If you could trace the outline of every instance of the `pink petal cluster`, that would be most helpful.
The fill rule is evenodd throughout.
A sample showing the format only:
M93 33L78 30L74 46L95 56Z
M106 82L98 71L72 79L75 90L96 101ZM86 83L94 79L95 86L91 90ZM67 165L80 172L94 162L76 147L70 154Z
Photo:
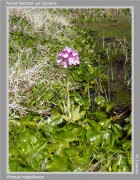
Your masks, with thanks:
M70 66L74 66L72 65L77 66L75 65L80 64L78 53L78 52L71 48L67 47L65 49L58 54L57 58L57 62L65 68L68 68Z

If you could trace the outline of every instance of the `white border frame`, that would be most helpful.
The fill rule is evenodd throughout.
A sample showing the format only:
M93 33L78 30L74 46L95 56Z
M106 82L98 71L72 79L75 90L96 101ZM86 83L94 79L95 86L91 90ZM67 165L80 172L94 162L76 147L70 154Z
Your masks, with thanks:
M8 171L9 163L9 140L9 112L9 100L9 94L7 90L7 113L6 118L7 127L6 132L7 130L6 136L7 134L6 140L7 138L6 144L7 148L6 149L6 155L7 153L6 160L6 173L10 175L15 174L22 174L26 175L27 174L31 174L32 177L34 173L36 175L58 174L86 174L84 175L90 174L94 175L95 174L134 174L135 165L134 158L134 116L134 6L85 6L87 7L79 6L70 6L72 7L64 6L44 6L46 7L40 6L30 6L32 7L24 6L25 7L18 6L14 6L8 7L10 6L6 7L6 17L7 23L6 21L7 36L6 43L7 41L7 59L6 57L7 66L6 70L7 76L7 89L8 91L9 89L9 85L8 87L9 81L9 57L9 27L9 9L13 8L17 9L22 8L27 9L25 8L32 9L36 8L39 9L64 9L88 9L86 8L95 9L100 9L104 8L108 9L110 8L115 9L120 8L118 9L123 9L127 8L131 9L132 14L131 15L131 43L132 47L131 52L131 59L132 67L131 65L132 81L131 83L132 87L131 96L132 118L132 160L132 171L130 172L10 172Z

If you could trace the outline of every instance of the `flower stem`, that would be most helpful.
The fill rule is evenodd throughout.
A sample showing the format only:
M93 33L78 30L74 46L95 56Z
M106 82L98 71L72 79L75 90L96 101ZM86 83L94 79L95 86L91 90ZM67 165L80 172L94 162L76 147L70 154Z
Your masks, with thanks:
M67 70L66 75L66 84L67 98L67 114L70 119L71 119L70 105L70 101L69 88L69 70L67 67L67 69L66 72Z

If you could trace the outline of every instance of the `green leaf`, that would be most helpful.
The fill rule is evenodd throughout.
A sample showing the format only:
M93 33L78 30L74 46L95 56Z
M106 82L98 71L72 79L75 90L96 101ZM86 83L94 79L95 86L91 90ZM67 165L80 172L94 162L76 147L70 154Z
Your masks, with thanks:
M86 111L81 111L80 114L80 118L81 118L85 115Z
M128 124L126 125L125 125L124 129L127 133L127 136L131 135L132 130L131 125L132 124Z
M80 119L85 115L85 111L81 111L80 113L80 106L74 107L76 106L72 107L72 113L71 111L72 117L72 121L74 122Z
M73 132L69 131L65 131L62 136L62 138L64 138L67 142L71 142L79 140L78 139L77 137Z
M22 167L21 166L18 168L18 172L34 172L34 168L33 170L30 166Z
M84 154L82 156L79 152L79 157L76 159L81 163L87 165L91 164L90 163L91 158L90 160L90 154L86 154L85 152L81 152Z
M15 160L10 160L9 163L9 170L12 172L16 172L19 166L19 161Z
M110 132L106 132L103 136L104 140L102 144L103 145L107 146L112 144L112 134Z
M131 170L130 166L128 162L128 158L123 156L124 155L119 154L121 155L118 155L116 161L114 162L112 167L113 171L120 172L130 172Z
M32 114L29 114L29 115L22 117L20 121L22 122L29 121L32 119Z
M41 120L41 117L39 116L33 116L32 120L33 118L33 121L37 121L36 122Z
M68 147L70 148L66 148L65 151L70 158L71 159L76 158L74 157L78 156L78 150L77 149L73 147Z
M85 127L87 130L92 128L93 129L97 130L95 131L100 131L101 129L101 125L97 122L94 120L86 119L85 122L89 123L85 125ZM91 128L91 126L92 126L92 127Z
M81 139L84 145L86 142L86 130L83 126L81 134Z
M73 167L73 170L71 171L76 172L84 172L87 168L89 166L81 162L80 163L78 159L77 161L73 161L72 163Z
M110 119L105 119L100 121L99 122L99 123L102 127L104 129L108 129L110 127L111 123Z
M18 155L18 151L17 147L16 149L14 145L10 145L9 150L9 157L14 156L12 157L17 157Z
M64 152L62 152L64 149L69 147L69 143L63 138L53 137L52 138L55 144L55 153L58 155L62 155L60 154Z
M67 131L72 131L74 135L79 136L81 135L82 126L78 125L79 124L70 123L66 125L63 129Z
M36 143L38 138L37 137L38 133L30 129L26 128L26 130L23 130L25 131L21 133L19 139L21 143L21 141L24 142L30 142L34 144L35 143Z
M132 144L131 140L128 140L124 142L123 145L124 150L126 150L130 149Z
M70 121L71 120L68 116L64 115L62 115L62 118L67 121Z
M117 139L118 138L122 136L122 132L117 126L113 125L112 124L112 129L114 133L114 135Z
M56 155L55 154L51 160L47 160L46 163L45 168L47 172L63 172L67 171L67 165L60 156Z
M104 97L102 96L98 96L95 98L95 103L96 101L97 105L102 106L104 105L106 101Z
M106 108L106 112L109 113L114 106L115 104L111 102L108 102L105 104Z
M37 123L35 122L30 121L26 121L22 123L22 126L30 126L34 128L38 127L37 126Z
M26 142L22 142L22 144L18 147L18 149L19 147L18 152L21 157L25 157L29 155L30 153L30 151L31 153L33 148L32 145L30 143Z
M94 113L96 117L96 119L100 121L101 120L107 119L107 114L103 111L98 111Z
M109 146L105 146L102 148L106 151L108 151L112 153L117 153L115 152L120 153L124 153L124 151L119 148L115 147L111 145L107 145Z
M127 166L123 166L123 170L120 172L131 172L131 168L130 165L125 165Z
M95 131L93 130L88 130L86 134L87 139L93 144L98 147L103 141L103 134Z
M58 113L54 114L50 117L51 120L48 124L51 126L56 126L61 123L63 122L63 120L62 115L61 115Z
M65 130L64 129L60 129L56 128L58 129L56 130L55 131L52 135L51 137L54 138L62 138L64 133L65 133Z
M71 112L72 116L72 121L75 121L81 118L79 116L80 106L76 106L78 107L72 107L72 114Z

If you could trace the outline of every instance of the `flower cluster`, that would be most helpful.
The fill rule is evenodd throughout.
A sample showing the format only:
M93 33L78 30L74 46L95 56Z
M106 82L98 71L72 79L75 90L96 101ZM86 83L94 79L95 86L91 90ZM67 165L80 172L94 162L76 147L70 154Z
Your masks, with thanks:
M78 55L78 52L71 48L67 47L65 49L58 54L57 58L57 62L65 68L69 68L68 67L73 65L76 66L77 64L81 64L80 63Z

